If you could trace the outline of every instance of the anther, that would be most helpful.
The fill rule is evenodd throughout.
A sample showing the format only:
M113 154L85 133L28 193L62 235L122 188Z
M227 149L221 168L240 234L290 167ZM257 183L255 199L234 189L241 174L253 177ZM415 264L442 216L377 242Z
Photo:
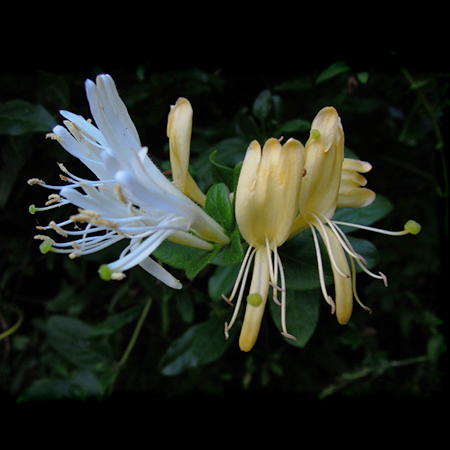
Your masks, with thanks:
M233 306L232 302L223 294L221 296L223 300L224 300L231 306Z
M62 163L57 163L57 164L61 171L67 174L69 174L69 172Z
M387 288L388 286L388 281L386 275L385 275L381 272L379 272L379 274L383 280L384 283Z
M27 182L29 185L33 185L38 184L45 185L46 183L46 182L40 179L36 178L32 178L27 181Z
M284 336L284 337L294 341L297 341L297 338L294 336L288 333L282 332L281 331L281 335Z
M50 242L51 244L55 244L55 241L49 237L45 235L35 235L33 238L36 240L41 240Z
M44 204L47 206L48 206L61 201L63 199L57 194L50 194L48 198L48 201Z
M52 220L49 224L49 228L50 227L59 234L64 237L68 237L67 233L53 221Z
M46 139L50 138L51 140L55 140L61 143L65 142L64 141L64 139L60 136L55 133L47 133L45 137Z
M332 316L334 314L336 310L336 306L334 301L332 297L329 294L327 300L327 301L331 307L331 312Z
M123 279L127 276L122 272L113 272L111 275L111 280L116 280L118 281Z
M269 284L270 286L278 291L283 292L284 290L284 289L280 287L271 281L269 281Z
M229 334L228 323L225 322L224 329L224 333L226 341L227 340L229 339Z
M115 193L117 197L123 204L127 205L128 203L123 193L123 191L121 185L117 184L115 188Z

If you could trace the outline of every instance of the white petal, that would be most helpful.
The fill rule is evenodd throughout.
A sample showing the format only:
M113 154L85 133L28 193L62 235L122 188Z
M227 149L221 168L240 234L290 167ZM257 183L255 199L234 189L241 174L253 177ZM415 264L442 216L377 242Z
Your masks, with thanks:
M85 134L101 145L106 147L107 142L103 135L93 124L89 122L81 116L65 110L60 110L60 114L67 119L74 123L78 127L82 130L83 134Z
M139 265L145 270L156 278L158 279L168 286L175 289L181 289L182 285L179 280L178 280L164 268L150 257L148 257L142 261Z
M98 128L105 137L109 145L120 158L122 151L131 148L137 152L141 147L140 141L135 127L129 116L125 106L118 94L113 81L109 76L104 75L97 77L97 85L88 79L85 84L86 91L91 111Z
M188 202L181 198L172 195L163 190L144 185L139 181L129 172L121 170L115 174L116 181L123 186L139 206L143 208L151 217L153 208L170 213L174 213L178 216L186 218L190 223L193 221L195 213Z

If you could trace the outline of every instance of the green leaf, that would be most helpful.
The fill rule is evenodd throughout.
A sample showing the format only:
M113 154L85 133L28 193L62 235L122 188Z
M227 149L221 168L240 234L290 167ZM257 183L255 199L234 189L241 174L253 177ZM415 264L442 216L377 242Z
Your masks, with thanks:
M56 124L55 120L42 105L34 105L28 102L21 100L11 100L0 105L0 134L7 134L15 136L31 132L45 131L49 132Z
M346 72L350 70L350 67L343 61L340 61L333 63L323 71L320 73L316 80L317 85L318 84L342 73Z
M205 365L214 361L221 357L235 337L237 332L238 327L234 327L230 332L230 338L226 340L224 334L224 319L214 314L207 321L195 325L190 328L170 345L160 361L159 366L161 373L168 376L178 375L188 370L196 368Z
M212 301L222 301L222 294L229 295L235 283L238 273L240 269L240 265L237 264L232 266L218 266L215 271L213 275L209 278L208 283L208 294Z
M287 242L279 249L279 253L283 266L286 279L286 285L288 289L303 290L308 290L320 287L320 282L317 261L317 257L313 239L310 230L306 230ZM327 284L333 284L333 278L328 256L325 246L320 242L323 267L324 267L325 280Z
M249 109L247 107L243 107L239 112L236 117L236 132L246 141L250 142L255 139L259 140L261 136L261 132L253 116L248 113Z
M212 166L211 170L213 183L223 183L227 186L230 191L233 191L234 187L234 171L230 168L219 164L215 162L215 158L217 150L211 154L209 159Z
M204 253L208 253L203 250L188 246L183 245L166 240L153 252L153 256L165 263L175 268L185 270L190 266L192 261L200 256Z
M292 134L297 133L308 132L311 127L311 122L301 119L294 119L286 122L279 127L276 132L276 135L285 136L286 138L290 138Z
M367 240L353 237L349 237L350 242L352 245L355 251L365 259L367 263L367 266L369 269L373 267L378 263L379 259L379 254L377 249L374 244ZM362 272L362 270L356 263L356 268L357 272Z
M106 348L91 338L95 331L94 327L78 319L72 317L53 315L46 320L43 326L47 336L48 342L53 349L62 357L79 368L95 370L99 366L111 365L111 361L106 355Z
M254 101L252 111L253 115L263 122L267 119L274 109L275 108L273 97L269 89L262 90Z
M318 322L321 297L321 292L317 289L306 291L288 290L287 289L286 312L286 324L288 333L292 334L297 340L286 339L287 342L297 347L304 347L314 332ZM270 312L275 323L281 333L281 307L270 300Z
M125 326L130 323L136 320L140 315L143 309L143 305L138 305L138 306L130 308L125 311L121 313L115 314L109 316L103 321L95 325L93 330L87 334L87 337L106 336L111 335L119 331Z
M223 183L219 183L214 185L208 190L205 207L205 211L218 223L227 231L231 232L234 226L234 217L232 205L230 198L230 192L227 186Z
M202 253L202 254L190 261L189 267L187 267L186 272L187 277L192 280L205 266L209 264L220 251L220 245L215 245L214 250Z
M177 309L182 319L186 323L192 323L194 319L194 303L191 296L190 291L183 289L176 292L175 298Z
M94 374L88 371L83 370L81 371L76 371L67 379L63 379L47 377L34 380L30 386L20 395L18 401L42 401L64 399L77 399L82 400L91 397L99 397L105 392Z
M230 244L225 248L223 252L224 260L228 265L233 265L238 263L242 261L244 257L244 254L241 243L241 238L238 228L230 235Z

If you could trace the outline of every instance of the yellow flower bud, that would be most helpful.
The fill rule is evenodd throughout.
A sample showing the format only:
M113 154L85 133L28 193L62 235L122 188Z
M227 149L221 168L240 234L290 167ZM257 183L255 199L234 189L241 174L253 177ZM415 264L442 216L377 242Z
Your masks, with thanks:
M169 137L170 159L173 179L173 183L178 189L200 205L204 207L206 198L205 194L200 190L197 184L188 171L190 155L190 146L192 126L193 110L189 101L184 98L179 98L175 105L171 105L171 110L168 118L167 131L167 136Z

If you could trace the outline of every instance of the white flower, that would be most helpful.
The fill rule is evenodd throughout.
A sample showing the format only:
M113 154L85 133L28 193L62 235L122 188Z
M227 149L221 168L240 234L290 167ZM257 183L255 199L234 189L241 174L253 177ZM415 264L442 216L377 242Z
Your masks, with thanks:
M103 279L120 279L124 277L123 271L138 265L169 286L180 289L181 283L149 256L164 240L169 239L182 244L208 250L213 248L211 242L225 244L229 242L221 227L196 204L179 190L164 176L147 155L147 148L142 146L137 132L124 104L118 95L113 79L108 75L99 75L95 82L87 80L85 86L92 115L96 125L80 116L67 111L60 111L66 127L58 125L47 136L59 142L64 149L84 163L96 175L97 180L86 180L72 174L63 166L59 164L65 175L60 177L69 184L63 187L49 185L38 179L30 179L28 184L38 184L51 189L60 190L59 195L51 194L45 208L30 207L30 212L49 209L70 203L79 207L79 213L60 223L50 222L48 226L37 228L43 230L53 229L62 236L73 238L68 242L58 243L47 236L39 235L34 237L44 241L41 245L41 250L68 254L72 258L100 250L123 239L129 239L129 243L117 260L101 267L99 271ZM87 224L81 230L76 223Z

